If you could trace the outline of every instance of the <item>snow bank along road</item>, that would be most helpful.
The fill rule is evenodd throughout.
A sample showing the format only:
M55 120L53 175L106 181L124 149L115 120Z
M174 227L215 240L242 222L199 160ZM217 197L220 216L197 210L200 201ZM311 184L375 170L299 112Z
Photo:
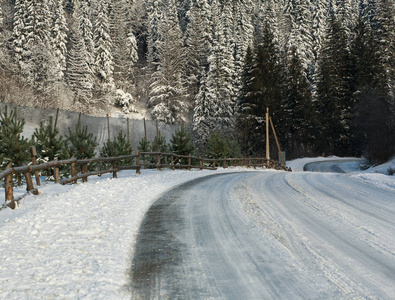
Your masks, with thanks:
M161 196L148 211L140 228L133 259L131 281L132 299L322 299L395 299L395 190L380 188L352 175L327 173L265 171L250 173L228 173L202 178L183 184Z

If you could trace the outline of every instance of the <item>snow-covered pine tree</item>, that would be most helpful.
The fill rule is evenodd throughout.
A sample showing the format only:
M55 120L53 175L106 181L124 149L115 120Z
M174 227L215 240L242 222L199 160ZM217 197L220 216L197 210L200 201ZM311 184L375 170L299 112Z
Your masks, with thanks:
M4 23L4 19L2 5L0 5L0 32L4 31L3 30Z
M117 0L115 1L111 1L109 5L110 9L109 17L110 27L110 33L113 47L112 52L114 64L114 79L119 87L126 90L129 84L131 79L133 79L133 64L138 60L136 39L131 29L128 25L128 17L131 13L133 1L123 0Z
M187 111L189 110L189 105L186 100L187 98L186 90L183 78L185 59L182 34L179 26L176 7L174 0L170 0L168 4L168 10L162 14L160 22L158 25L158 36L156 42L156 49L158 61L153 63L154 71L151 76L151 80L149 98L149 105L151 109L151 113L156 120L169 124L185 120Z
M15 60L19 65L21 73L24 77L24 80L30 84L39 95L43 93L47 94L53 86L56 71L54 69L56 66L50 44L50 36L49 9L46 1L42 1L20 0L15 2L15 9L13 35L13 52Z
M157 48L157 42L159 39L159 25L162 17L162 13L166 10L166 6L162 0L150 0L146 2L147 16L147 59L148 67L152 70L156 69L154 63L157 63L159 60Z
M376 13L377 15L377 1L375 0L360 0L359 3L359 9L363 16L363 20L367 25L368 23L373 32L376 32L378 28Z
M241 76L243 69L244 64L244 60L246 56L247 48L253 45L253 35L254 29L252 23L251 11L252 11L252 0L237 0L233 2L233 15L234 25L235 47L234 61L235 75L235 87L236 97L238 96L241 88L242 87ZM236 108L236 112L238 111Z
M390 94L392 98L392 103L395 96L395 16L395 5L393 1L387 0L382 0L377 2L377 15L378 33L380 49L380 55L382 59L382 63L385 69L387 76L387 82L389 89ZM393 102L392 105L395 105Z
M284 111L282 121L286 136L281 137L286 141L286 150L289 157L300 157L313 153L313 145L315 141L315 131L314 133L316 119L314 106L308 80L300 58L299 57L296 47L291 47L287 55L287 69L284 81L286 86L285 89L285 96Z
M212 98L208 89L205 77L204 75L201 80L199 91L195 97L194 111L193 118L193 127L194 139L198 152L201 153L204 151L206 143L213 125L213 117L214 111L212 110L211 103Z
M58 81L64 81L65 77L66 65L67 49L66 45L67 43L67 39L68 29L66 21L65 14L63 7L63 0L50 0L50 9L52 17L51 24L51 44L55 59L57 63L56 73L56 77Z
M106 93L111 91L114 87L113 74L114 67L113 63L112 48L112 41L110 35L110 30L108 18L108 0L98 0L96 10L97 15L94 24L93 38L95 47L94 54L94 59L95 75L97 84L95 88L98 92L102 93Z
M316 97L317 68L318 58L325 38L327 19L327 14L329 5L327 0L318 0L316 1L311 1L311 11L310 11L312 19L312 25L311 29L312 43L313 63L312 67L313 79L312 86L313 84L313 95L315 99Z
M355 23L358 16L358 0L336 0L336 6L335 13L344 31L347 38L348 46L353 38L353 31L355 27Z
M14 9L15 9L13 24L13 55L15 62L19 65L20 69L24 69L24 65L23 58L28 48L26 43L27 39L27 31L25 27L26 22L27 22L26 18L27 12L27 0L16 0Z
M253 84L254 76L253 72L254 70L254 55L250 46L247 50L246 57L244 61L243 71L241 77L242 87L239 94L238 105L239 109L237 121L237 125L241 149L245 155L253 155L253 149L257 149L254 144L258 141L263 138L263 132L259 132L255 130L255 121L254 113L256 104L255 97L251 93L254 88L252 85Z
M85 59L88 66L93 77L94 67L94 51L93 30L93 26L91 20L91 0L75 0L74 8L75 7L73 16L77 23L76 23L79 28L86 50Z
M74 19L72 23L69 38L69 49L67 57L67 64L66 75L67 82L74 94L74 104L81 104L86 109L89 105L92 95L93 84L92 71L89 65L90 54L88 53L82 34L78 19Z
M288 0L288 3L286 7L286 13L288 17L290 25L290 33L285 48L290 50L292 48L297 51L303 67L310 81L312 81L313 77L315 60L314 61L313 42L313 38L311 30L312 24L312 20L310 12L311 10L311 2L304 0Z
M352 80L353 94L355 106L353 110L353 150L356 155L363 155L371 160L382 161L386 160L391 154L391 142L386 142L391 140L391 123L390 118L391 114L390 107L388 100L388 87L386 81L386 76L384 67L380 60L379 52L379 44L372 30L370 19L361 8L354 34L355 37L351 44L352 74Z
M321 114L321 128L319 146L319 151L326 154L345 155L349 154L351 137L350 126L351 109L352 105L351 82L349 74L350 69L350 65L349 53L347 49L347 38L340 24L336 18L334 11L331 8L328 23L326 38L319 59L318 80L317 84L318 92L318 109Z
M190 10L186 13L189 20L185 35L185 43L186 47L185 50L186 56L185 71L184 71L187 81L189 98L193 98L197 94L201 83L202 77L205 76L208 68L208 62L207 62L212 39L209 19L210 17L210 7L207 0L193 0L191 4Z
M231 8L229 4L224 5L222 12L216 0L211 3L212 11L212 18L213 42L208 60L209 66L207 77L207 87L208 93L206 96L212 111L214 112L213 117L209 122L211 130L217 127L227 134L234 130L234 121L235 97L236 95L234 85L233 85L235 77L234 68L234 42L232 29Z

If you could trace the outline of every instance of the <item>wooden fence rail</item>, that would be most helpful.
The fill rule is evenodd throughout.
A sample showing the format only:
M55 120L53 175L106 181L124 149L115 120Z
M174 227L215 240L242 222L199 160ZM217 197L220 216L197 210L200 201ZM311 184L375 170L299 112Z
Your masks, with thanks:
M101 175L108 173L113 173L113 178L117 178L117 172L124 170L135 170L139 175L141 168L156 168L160 171L162 168L181 169L191 169L195 168L201 170L205 169L216 170L221 163L223 168L230 166L262 167L290 171L290 169L275 161L264 158L222 158L218 159L212 158L205 158L188 155L179 155L172 153L150 152L135 153L137 154L114 157L106 157L87 159L79 159L73 158L66 160L56 160L37 165L35 161L35 157L33 154L33 164L12 168L10 163L5 171L0 172L0 182L4 179L5 195L5 199L6 205L0 208L8 207L15 208L15 203L21 199L21 197L15 199L13 193L13 183L12 176L23 174L26 180L27 192L22 197L29 193L38 194L38 189L34 187L31 173L36 174L36 185L41 185L37 173L46 170L53 170L56 182L64 185L70 183L75 183L80 179L86 183L88 176ZM59 169L70 164L70 172L71 176L62 180L59 179ZM119 162L125 160L135 160L134 165L119 165ZM89 167L95 164L100 164L100 170L88 171ZM105 170L101 170L102 163L110 164L109 168ZM80 171L77 175L77 164ZM153 157L157 158L155 164ZM31 153L35 153L34 148Z

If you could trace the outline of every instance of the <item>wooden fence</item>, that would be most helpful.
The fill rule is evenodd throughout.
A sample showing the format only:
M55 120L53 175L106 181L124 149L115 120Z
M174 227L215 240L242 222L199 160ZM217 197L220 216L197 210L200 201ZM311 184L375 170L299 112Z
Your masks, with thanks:
M35 150L32 146L32 164L20 167L12 168L10 163L6 170L0 173L0 183L4 178L5 196L5 204L1 208L8 207L15 208L16 203L29 193L38 194L38 189L34 187L32 173L34 173L36 181L36 186L40 186L39 171L49 170L53 171L55 183L59 183L64 185L70 183L75 183L80 179L85 183L89 176L113 173L113 178L117 178L117 172L124 170L135 170L139 175L141 168L156 168L160 171L162 168L181 169L186 169L190 170L194 168L202 170L207 169L214 170L218 167L226 168L230 166L262 167L290 171L290 169L275 161L264 158L232 158L214 159L198 157L190 155L179 155L171 153L151 152L136 152L136 154L116 157L112 157L85 159L79 159L73 158L66 160L56 160L37 165L35 157ZM24 176L26 180L27 192L18 198L14 198L13 187L13 175ZM70 177L60 180L60 167L69 166ZM133 165L120 165L119 161L126 161L124 160L134 161ZM102 170L103 163L108 169Z

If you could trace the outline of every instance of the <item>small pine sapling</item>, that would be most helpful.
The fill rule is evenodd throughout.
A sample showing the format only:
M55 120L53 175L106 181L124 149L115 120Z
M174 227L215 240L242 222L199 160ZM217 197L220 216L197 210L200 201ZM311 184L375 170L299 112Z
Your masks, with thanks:
M141 139L137 148L140 153L145 152L151 152L152 149L150 141L144 137L144 138ZM153 157L148 155L144 155L143 154L142 159L144 162L145 163L154 163L153 158Z
M152 143L152 150L153 152L157 152L166 153L168 150L168 146L165 137L160 135L160 132L159 135L155 136L154 140ZM161 164L165 162L165 157L162 156L161 160Z
M28 140L21 135L25 124L25 119L18 120L17 113L17 107L9 114L6 106L4 113L0 114L0 155L3 157L0 163L0 167L3 169L11 162L13 166L21 166L26 163L31 159L29 150L30 144ZM22 185L22 179L20 175L18 175L18 185Z
M53 120L52 115L49 120L48 124L44 124L43 122L40 122L40 127L35 129L32 138L32 143L36 146L38 157L38 161L42 163L49 161L53 161L56 157L60 160L69 158L68 152L64 150L68 147L66 147L66 143L62 136L59 135L59 130L53 126ZM52 172L45 174L48 176L53 175L53 169Z
M170 142L170 151L175 154L182 155L187 155L191 154L194 155L195 153L195 148L193 143L192 140L191 133L187 132L183 125L182 124L181 128L174 133ZM174 163L179 163L185 165L188 163L188 159L182 158L184 159L179 159Z
M70 156L73 156L78 159L93 158L95 155L95 149L98 145L97 139L93 135L92 133L88 133L88 126L86 125L82 127L80 120L79 120L75 127L74 132L68 127L68 135L66 135L68 143L68 149ZM94 169L94 165L90 164L89 167L90 170Z
M127 139L126 134L123 134L122 130L121 130L116 138L114 137L113 141L109 140L106 142L101 150L100 155L102 157L115 157L127 155L132 155L132 151L133 151L132 147L130 143ZM130 165L134 162L132 158L130 159L126 159L118 162L118 163L122 163L124 165Z
M222 137L221 133L219 130L215 130L210 136L208 140L207 145L206 153L207 157L214 159L229 158L230 154L229 144L228 143L226 139Z

